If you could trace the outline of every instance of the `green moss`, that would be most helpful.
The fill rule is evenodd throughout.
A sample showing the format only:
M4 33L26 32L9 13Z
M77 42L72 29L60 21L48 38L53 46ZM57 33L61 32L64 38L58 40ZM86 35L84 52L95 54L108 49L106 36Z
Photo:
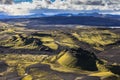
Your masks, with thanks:
M25 74L25 70L23 65L22 64L18 64L16 69L17 69L18 74L19 76L23 76Z
M104 50L103 47L103 46L114 43L115 42L120 38L120 36L107 30L90 30L92 31L87 31L83 32L85 31L78 33L74 32L76 33L72 33L72 35L76 37L79 41L82 41L91 44L89 45L93 45L94 48L98 50L102 50L100 51Z
M90 74L90 76L95 76L102 77L106 77L114 75L116 75L111 72L99 72L97 73Z
M34 38L31 36L28 37L27 35L23 34L18 34L20 35L15 35L11 37L8 38L8 39L1 42L3 46L11 47L17 49L21 48L28 49L35 49L39 47L41 44L42 46L42 43L39 39L35 38Z
M67 52L57 60L59 64L64 65L62 66L75 67L76 61L78 60L74 57L73 57L71 53Z
M56 62L63 66L73 68L74 67L86 70L96 71L97 69L96 62L97 60L95 56L94 55L94 54L88 52L81 49L77 50L73 50L73 52L67 51L62 51L57 55L53 56L51 60L53 61L51 62ZM72 53L75 52L77 53Z
M31 75L28 75L26 76L21 80L33 80L33 79Z
M50 42L55 40L51 37L42 37L40 38L42 42L48 42L49 41Z
M56 55L52 56L52 58L50 60L50 62L53 62L51 63L56 62L57 58L57 56Z
M96 64L99 71L109 71L106 67L105 63L102 61L97 61Z
M9 67L8 73L15 72L13 71L18 72L16 73L20 76L24 76L26 67L30 66L31 65L36 64L43 61L43 60L49 56L45 55L38 55L24 54L20 55L22 54L0 54L0 60L3 61L4 59L5 62Z
M58 45L53 42L49 42L51 43L44 43L43 45L47 46L52 49L55 50L57 50L58 46Z

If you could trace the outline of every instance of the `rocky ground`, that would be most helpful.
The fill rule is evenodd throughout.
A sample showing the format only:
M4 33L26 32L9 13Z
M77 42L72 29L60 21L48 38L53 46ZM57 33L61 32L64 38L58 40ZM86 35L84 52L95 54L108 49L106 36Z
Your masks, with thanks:
M47 26L41 27L37 27L37 28L32 25L28 28L28 22L12 23L12 24L8 22L2 22L4 21L0 22L0 80L119 80L120 70L120 59L119 61L120 55L120 29L118 28L95 28L97 27L92 28L88 26L78 26L76 25L69 27L69 25L63 26L55 26L51 27ZM27 23L27 27L25 24Z

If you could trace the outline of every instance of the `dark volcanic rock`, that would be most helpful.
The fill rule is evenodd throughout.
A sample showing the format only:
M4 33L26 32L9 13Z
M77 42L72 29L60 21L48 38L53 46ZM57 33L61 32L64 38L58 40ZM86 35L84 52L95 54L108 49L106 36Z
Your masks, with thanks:
M0 61L0 73L1 73L7 70L8 66L4 61Z
M117 80L119 79L115 76L110 76L108 77L101 80Z
M101 80L100 77L90 76L86 76L88 77L85 77L81 79L76 79L79 80Z

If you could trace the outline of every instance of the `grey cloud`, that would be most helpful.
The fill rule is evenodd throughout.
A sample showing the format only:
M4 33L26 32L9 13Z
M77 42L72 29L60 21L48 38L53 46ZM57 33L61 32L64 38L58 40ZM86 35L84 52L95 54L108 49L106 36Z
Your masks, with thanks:
M12 4L13 2L13 0L0 0L0 4Z
M72 4L77 4L77 5L81 4L90 5L102 5L106 4L110 5L115 4L120 4L120 0L70 0L69 1L71 1ZM66 0L67 2L69 0Z

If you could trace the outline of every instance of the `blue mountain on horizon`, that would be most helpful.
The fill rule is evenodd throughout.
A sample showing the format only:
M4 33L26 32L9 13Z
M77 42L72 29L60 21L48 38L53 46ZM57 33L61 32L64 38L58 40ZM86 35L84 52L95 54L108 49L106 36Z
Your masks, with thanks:
M0 13L0 21L13 20L20 19L20 21L26 20L30 20L30 21L35 19L35 21L38 20L37 23L37 24L50 25L82 25L97 26L103 26L110 27L110 26L114 27L112 26L117 27L115 26L119 27L120 25L120 15L114 14L109 14L110 13L112 12L110 11L102 11L96 10L80 11L66 10L50 9L40 9L36 10L33 10L29 13L33 13L29 15L22 15L16 16L18 15L14 16L16 15L8 15L7 13L1 12ZM108 14L103 14L105 13L103 12L107 12Z
M87 16L100 17L104 17L114 19L119 19L120 21L120 15L114 14L108 14L112 12L113 11L107 11L93 10L83 10L79 11L78 9L78 11L70 10L66 10L58 9L60 10L56 9L37 9L39 10L35 9L37 10L32 10L28 13L30 13L30 15L10 15L4 12L0 12L0 19L13 18L27 18L42 17L57 16L64 16L68 17L75 16ZM104 14L105 13L107 14Z
M14 3L26 2L33 2L33 0L13 0Z
M13 0L14 3L18 3L25 2L30 2L30 3L34 1L32 0ZM53 2L56 0L51 0Z

